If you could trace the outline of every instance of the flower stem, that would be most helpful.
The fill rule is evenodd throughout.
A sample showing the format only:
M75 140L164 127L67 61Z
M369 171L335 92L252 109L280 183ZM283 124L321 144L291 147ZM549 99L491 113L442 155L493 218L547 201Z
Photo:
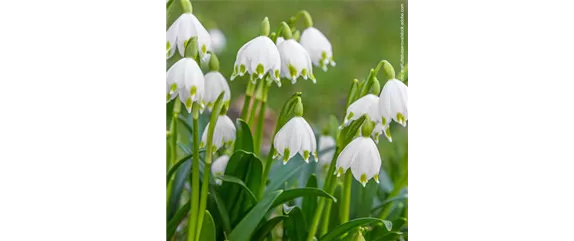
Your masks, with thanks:
M313 26L313 22L311 17L309 13L305 10L303 10L297 13L296 18L300 18L298 17L302 16L304 17L304 21L305 25L306 28L311 27Z
M343 196L340 205L339 204L340 210L340 221L341 223L345 223L349 220L350 208L351 195L352 179L353 178L352 174L350 170L348 170L345 175L344 181Z
M212 159L214 151L213 142L213 137L218 118L223 104L223 94L222 92L215 102L214 107L211 114L210 122L209 126L207 130L207 140L205 156L205 166L203 174L203 178L201 190L201 195L199 205L199 210L197 224L197 232L195 236L195 240L199 240L203 222L204 214L205 214L208 192L209 177L211 170Z
M255 85L250 81L248 81L248 83L247 87L245 91L245 99L242 110L240 118L245 121L247 120L247 117L249 113L251 99L254 93L255 89Z
M199 166L199 143L200 145L199 136L199 104L194 102L192 107L193 125L193 148L192 171L192 194L190 198L191 200L191 207L188 228L188 241L195 240L197 220L198 216L199 203L199 183L200 179Z
M312 241L317 231L319 222L323 209L326 204L326 202L330 202L330 200L323 199L319 199L319 202L314 214L313 218L307 238L307 241ZM335 179L333 174L335 170L336 162L338 156L340 151L338 147L337 147L327 173L325 182L323 188L327 193L332 194L334 190L335 185L333 184ZM330 205L327 206L330 208Z
M262 92L261 103L260 102L259 112L258 117L259 115L258 121L255 132L254 148L254 152L259 155L261 156L261 152L262 146L263 132L265 121L265 115L267 104L267 97L270 86L270 84L264 84Z
M180 111L181 107L181 103L180 101L176 99L174 103L172 115L172 122L170 128L170 135L171 139L170 150L170 161L168 167L168 169L177 162L177 132L178 118Z

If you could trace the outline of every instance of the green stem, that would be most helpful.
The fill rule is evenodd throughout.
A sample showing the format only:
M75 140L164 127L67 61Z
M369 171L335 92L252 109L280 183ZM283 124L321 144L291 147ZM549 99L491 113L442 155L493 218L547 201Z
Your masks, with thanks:
M331 201L326 199L321 198L315 211L313 218L307 238L307 241L312 241L317 231L319 222L323 209L327 203ZM336 164L336 160L341 150L337 147L330 164L329 168L323 189L329 194L333 194L335 185L334 184L335 179L333 174L335 170ZM330 205L327 206L330 208Z
M269 154L268 154L266 162L264 168L264 170L261 182L260 189L258 193L258 200L261 200L263 196L264 190L265 189L272 163L273 163L273 157L274 147L273 142L272 142Z
M191 200L191 208L188 227L188 241L191 241L195 239L199 205L199 183L200 179L199 164L200 161L199 156L199 146L200 142L199 137L199 120L198 122L199 114L199 104L194 102L192 107L193 123L193 148L192 171L192 194L190 198Z
M180 101L176 99L174 103L172 115L172 122L170 128L170 135L171 139L170 150L170 159L168 167L168 169L177 162L177 134L178 118L180 111L181 107L181 103Z
M262 146L263 132L265 121L265 115L267 104L267 99L268 93L270 86L270 84L264 84L262 92L262 96L258 116L259 116L258 121L255 132L254 149L255 153L261 155L260 151L261 153Z
M304 17L304 21L305 25L306 28L311 27L313 26L313 22L311 17L309 13L305 10L303 10L297 13L296 18L297 19L301 16L303 16Z
M247 123L250 126L254 126L254 122L255 112L257 111L257 107L260 106L261 102L256 97L255 99L252 108L248 116Z
M240 118L245 121L247 120L247 117L249 113L249 110L251 99L254 93L255 87L255 85L250 81L248 81L248 85L245 91L245 98L242 110L241 116Z
M352 175L352 171L348 170L345 175L343 192L343 196L341 202L339 206L340 214L340 219L341 223L345 223L349 220L350 210L351 193L352 181L353 176Z
M208 192L209 177L211 170L211 166L213 154L213 137L218 118L223 104L222 98L224 97L222 92L215 102L214 107L211 114L210 122L207 134L207 140L205 158L205 166L203 174L203 178L201 190L201 194L199 206L199 210L197 224L197 232L195 236L195 240L199 240L203 222L204 214L205 214ZM225 113L222 114L225 115Z

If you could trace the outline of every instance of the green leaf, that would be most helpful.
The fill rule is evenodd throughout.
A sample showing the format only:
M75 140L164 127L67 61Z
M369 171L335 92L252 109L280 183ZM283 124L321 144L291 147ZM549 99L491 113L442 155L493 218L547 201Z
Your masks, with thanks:
M400 231L400 229L404 226L407 221L407 219L403 217L401 217L392 221L393 225L392 226L392 231Z
M402 232L398 232L392 231L394 232L389 232L375 239L372 240L374 241L396 241L402 234Z
M281 216L277 216L271 219L270 219L258 228L254 233L252 240L257 241L263 241L278 223L286 219L289 216L282 215Z
M171 185L171 190L168 203L167 212L167 220L173 219L172 218L175 213L180 202L180 198L187 178L190 172L192 164L191 160L187 160L179 167L177 172Z
M392 228L392 222L375 218L369 218L371 217L367 218L361 218L355 219L340 225L336 227L326 234L319 239L321 241L328 241L333 240L338 237L356 228L369 224L378 222L382 222L389 232Z
M315 211L317 204L317 197L315 196L304 196L302 202L302 211L305 216L306 223L312 223L313 215ZM309 178L306 185L307 188L317 188L317 178L315 174L312 174Z
M307 188L301 188L285 190L275 201L272 206L273 207L274 207L283 203L294 199L299 197L308 196L316 197L317 196L330 198L331 199L335 202L337 201L336 198L329 194L323 190L316 188L309 188L305 187Z
M308 232L306 222L304 218L303 214L300 208L299 207L295 207L291 210L290 210L288 214L289 216L285 222L285 228L290 239L291 240L305 240L307 236Z
M225 175L236 177L243 181L250 190L259 190L261 183L262 172L263 166L260 160L252 153L239 150L234 153L230 158L225 171ZM228 183L223 183L220 194L223 200L233 200L227 203L227 208L232 226L236 224L254 204L250 201L247 193L241 192L241 188L234 184Z
M301 171L305 168L306 164L303 159L300 155L295 155L288 163L284 165L279 161L274 160L275 164L271 172L272 174L269 178L268 185L265 190L265 192L273 191L279 189L283 186L285 182L289 180L296 175L301 173Z
M398 196L391 198L387 199L384 201L379 205L371 210L371 213L375 212L379 209L383 208L385 205L394 201L406 199L409 197L406 195L400 195L402 196Z
M237 184L241 186L245 192L249 194L250 199L253 203L257 203L257 199L253 193L242 180L236 177L227 175L223 175L225 176L219 176L218 178L226 182L229 182Z
M205 210L205 214L203 220L202 228L201 229L200 236L199 240L204 241L215 241L216 239L216 234L215 223L211 215L208 210Z
M175 232L177 227L181 222L186 215L187 217L187 214L190 209L190 203L189 201L181 207L174 216L167 224L167 240L171 240L171 238Z
M253 152L254 149L253 144L253 140L250 128L249 127L243 120L237 118L236 123L236 137L234 149L236 151L242 150L248 152Z
M231 231L231 227L229 215L226 208L225 209L225 204L219 195L217 191L218 190L215 190L214 186L210 185L210 195L212 195L214 200L215 201L218 212L223 224L223 227L226 233L230 233Z
M374 201L376 198L376 192L378 187L379 187L377 183L372 180L367 183L368 184L364 187L358 182L353 182L352 193L354 199L351 208L352 208L351 213L355 213L359 217L366 217L370 216L371 210L373 206Z
M259 203L252 208L249 212L238 224L228 236L228 240L250 240L251 235L254 231L273 203L277 198L283 191L282 190L278 190L265 195Z
M364 115L354 121L352 121L350 125L342 129L339 136L339 140L337 140L337 145L341 148L343 148L354 139L359 130L366 118L366 116Z

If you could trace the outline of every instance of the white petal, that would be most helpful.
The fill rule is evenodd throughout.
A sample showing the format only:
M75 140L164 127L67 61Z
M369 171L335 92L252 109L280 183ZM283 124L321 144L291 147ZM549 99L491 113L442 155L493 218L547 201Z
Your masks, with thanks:
M211 49L211 38L209 33L205 28L193 14L192 15L192 22L194 27L196 31L196 35L198 38L198 49L200 57L202 62L207 60L207 52L212 50Z
M347 169L351 167L352 164L355 160L360 150L360 138L356 138L348 144L341 152L337 158L335 174L339 176L344 173Z
M223 155L219 157L212 163L211 170L213 176L217 176L224 175L226 167L230 157L227 155Z
M299 76L304 76L304 79L308 77L312 70L310 63L310 58L306 50L299 43L292 39L281 42L277 47L279 51L281 58L281 64L282 76L292 80L293 84ZM291 73L290 67L295 70L295 73ZM305 75L302 74L304 69Z
M220 72L216 71L213 71L206 74L204 78L205 78L205 87L204 100L207 105L209 110L212 110L212 106L217 99L221 92L224 92L223 101L229 101L231 95L229 86L224 76Z
M297 130L298 130L300 139L301 139L301 143L298 152L304 159L308 164L309 157L316 151L316 141L314 133L312 129L309 125L305 120L304 118L300 117L295 117L299 127ZM305 152L308 152L307 157L305 157Z
M301 45L307 50L312 61L315 66L319 66L326 70L327 63L329 63L329 60L332 59L332 48L330 43L328 39L317 29L313 27L309 27L303 31L300 40ZM321 60L325 61L321 66ZM330 65L334 66L334 60ZM325 56L322 54L325 53Z
M358 148L358 154L355 160L351 166L351 170L355 179L359 181L364 187L369 180L379 173L381 164L380 156L376 145L371 138L363 137L355 138L359 144L357 144ZM363 176L364 180L361 180Z
M376 122L380 118L378 109L379 99L376 95L371 94L367 94L354 102L348 107L345 118L344 125L345 126L349 125L352 121L359 119L362 115L367 114L371 120Z

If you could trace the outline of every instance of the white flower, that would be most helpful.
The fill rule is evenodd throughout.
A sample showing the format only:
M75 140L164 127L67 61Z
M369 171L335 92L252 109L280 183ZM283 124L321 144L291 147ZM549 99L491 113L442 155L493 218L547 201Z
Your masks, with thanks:
M183 13L168 29L166 33L167 43L167 58L173 57L177 45L180 56L185 57L185 47L190 38L196 36L198 44L198 50L202 61L205 61L208 55L207 51L211 50L211 41L209 33L207 31L195 16L191 13Z
M388 142L392 142L392 138L390 134L390 129L388 123L386 124L388 125L383 126L382 123L378 122L377 122L373 130L372 136L376 144L377 143L379 142L379 136L383 134L385 135L385 137L390 141Z
M344 121L343 126L347 126L353 121L358 119L365 114L367 114L371 120L380 120L380 115L378 112L379 97L372 94L368 94L358 99L350 105L347 109L346 116Z
M205 80L205 87L204 100L209 110L213 108L214 103L217 99L221 92L224 92L223 101L229 103L231 94L229 86L224 76L220 72L216 71L213 71L208 73L204 76Z
M305 49L297 42L293 39L286 39L276 46L279 51L281 59L281 76L287 78L291 80L292 84L296 83L298 77L301 76L305 79L310 78L315 84L316 82L315 78L312 72L312 64L309 55Z
M282 37L277 37L276 41L276 45L278 45L284 41L284 38Z
M210 28L209 33L211 40L211 46L213 50L215 53L219 53L225 48L226 44L226 38L222 31L218 29L211 29Z
M319 139L318 147L318 151L323 154L319 154L319 163L322 165L329 165L334 155L335 151L335 148L334 150L336 144L335 139L331 136L325 135L321 135ZM332 149L326 152L324 151L328 149Z
M335 174L339 177L348 169L350 168L354 178L360 182L364 186L366 186L367 181L373 177L378 184L379 180L379 173L381 166L381 160L379 152L376 145L370 137L359 136L349 143L337 157L336 168Z
M391 118L396 122L400 124L404 127L407 123L406 122L408 119L408 110L407 106L408 98L408 88L403 82L396 79L391 79L386 82L380 94L378 107L379 115L382 115L382 124L386 125L390 122Z
M235 140L236 136L236 130L235 126L232 121L227 115L223 114L218 117L214 131L212 139L212 143L213 147L212 152L214 152L226 144L229 145ZM202 136L202 140L200 144L201 147L205 146L207 142L208 129L211 123L208 123L204 130Z
M276 151L275 159L278 156L283 156L283 164L285 164L294 156L298 153L304 158L305 162L308 163L311 152L312 153L316 162L318 161L316 149L316 139L313 131L303 117L295 116L286 123L277 133L274 139L274 147Z
M167 89L168 101L174 98L178 94L181 102L185 104L187 110L191 113L192 102L201 104L203 100L204 90L204 77L198 64L191 58L182 58L170 67L166 74L168 88Z
M215 177L222 176L225 174L225 170L230 157L227 155L223 155L219 157L212 163L211 170L211 172L214 178ZM215 179L216 183L219 185L221 185L222 181L219 179Z
M328 39L317 29L313 27L309 27L303 31L299 41L303 47L307 50L312 61L315 66L320 66L325 72L327 69L327 63L334 67L336 64L333 59L332 47Z
M233 72L230 79L233 80L238 76L242 76L246 73L250 74L251 81L254 82L258 79L262 79L267 72L274 80L279 82L280 76L281 58L276 46L269 37L263 36L258 36L241 47L237 54Z

